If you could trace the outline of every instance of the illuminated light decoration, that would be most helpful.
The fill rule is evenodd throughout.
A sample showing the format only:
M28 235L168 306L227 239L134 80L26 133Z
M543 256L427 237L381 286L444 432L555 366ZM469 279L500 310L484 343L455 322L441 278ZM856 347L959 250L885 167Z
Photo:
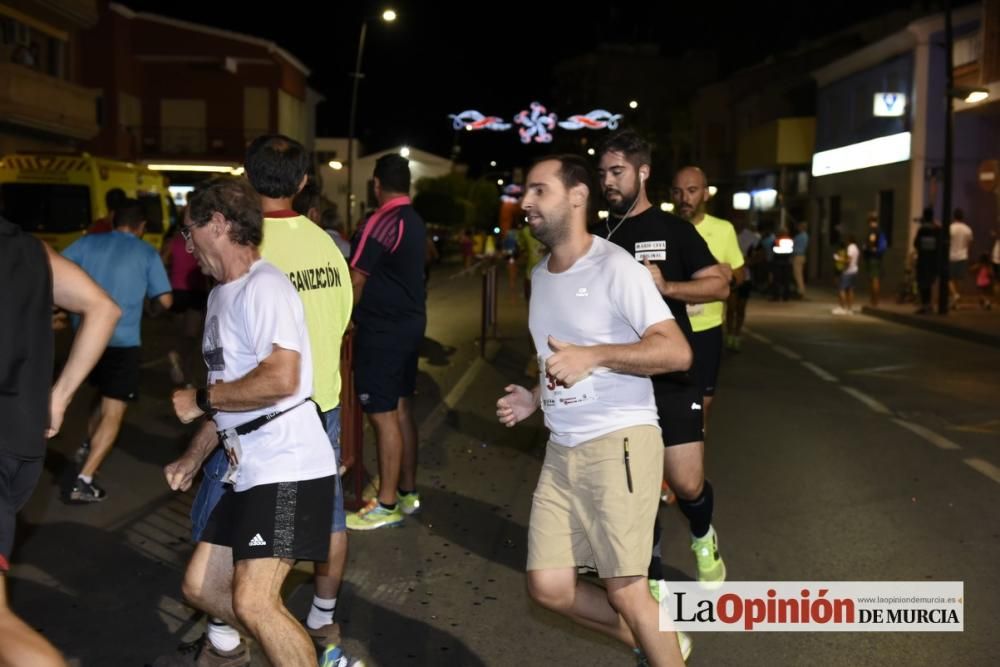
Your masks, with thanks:
M986 90L977 90L970 91L964 99L965 102L969 104L975 104L989 98L989 92Z
M598 218L602 220L606 220L609 216L609 211L605 210L599 210L597 213Z
M550 143L553 138L550 131L555 128L557 116L553 113L548 113L546 108L538 102L531 102L530 111L522 110L514 119L514 123L523 126L519 131L522 143L528 144L533 141L537 143Z
M813 156L811 174L816 177L862 169L910 160L911 153L911 132L903 132L897 134L885 136L874 139L816 153Z
M588 129L597 130L606 128L612 130L617 129L619 122L622 118L622 114L614 114L602 109L598 109L582 115L579 114L570 116L567 120L561 121L558 124L561 128L569 130Z
M332 160L327 163L329 167L334 170L339 170L344 168L344 164L338 160Z
M408 158L410 154L410 150L408 147L404 146L400 149L399 153L401 157Z
M500 198L503 203L515 204L519 202L523 193L523 188L519 184L513 183L503 186L503 193Z
M512 125L505 122L502 118L495 116L486 116L478 111L474 110L466 110L458 114L450 114L449 116L452 120L453 129L458 130L465 129L470 131L483 129L495 131L503 131L511 129Z
M708 192L710 197L714 197L717 193L718 189L716 186L712 185L708 186Z
M732 199L732 208L735 210L750 210L752 198L749 192L734 192Z
M662 202L659 207L661 211L666 212L672 212L675 208L673 203L666 202Z
M777 243L773 248L773 253L776 254L783 255L792 254L794 247L794 240L786 237L778 239Z
M898 117L904 115L906 104L906 95L901 93L889 92L883 92L874 94L873 109L873 115L877 117Z

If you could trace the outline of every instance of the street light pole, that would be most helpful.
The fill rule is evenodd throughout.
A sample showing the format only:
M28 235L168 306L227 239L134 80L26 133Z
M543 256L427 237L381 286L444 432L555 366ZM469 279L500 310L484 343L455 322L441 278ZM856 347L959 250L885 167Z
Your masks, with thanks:
M949 275L950 271L949 258L952 197L953 128L953 45L951 3L947 0L944 4L945 60L945 119L943 185L942 192L942 219L939 247L939 283L938 314L947 315L950 303Z
M346 228L349 234L353 231L354 216L353 211L353 173L354 151L353 146L355 133L356 113L359 83L362 76L361 67L367 29L367 20L363 20L361 25L355 69L353 73L353 82L349 121L347 157L345 162L347 173L347 193L345 215Z

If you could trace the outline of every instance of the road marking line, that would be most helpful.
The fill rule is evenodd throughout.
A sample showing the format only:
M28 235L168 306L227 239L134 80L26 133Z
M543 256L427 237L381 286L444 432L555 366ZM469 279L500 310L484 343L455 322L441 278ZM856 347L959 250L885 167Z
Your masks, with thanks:
M773 348L776 352L790 359L795 360L799 360L802 358L799 354L788 348L780 345L774 345Z
M906 369L912 366L909 364L901 364L897 365L889 365L866 368L848 371L850 374L867 375L873 375Z
M953 450L962 449L959 445L921 425L893 417L892 421L917 435L939 448L945 450Z
M808 361L802 361L801 364L806 368L822 379L829 382L837 382L837 378L818 366Z
M992 464L982 459L976 458L969 458L967 459L963 459L965 463L974 469L990 478L995 482L1000 483L1000 469Z
M772 341L764 336L744 328L743 331L747 336L762 343L771 345Z
M860 391L851 387L845 386L841 386L840 388L847 393L863 403L872 410L877 413L884 414L890 414L890 410L883 404L875 399Z
M432 410L418 427L418 432L428 437L443 422L449 410L454 409L486 364L481 357L477 357L474 361L448 393L444 399Z

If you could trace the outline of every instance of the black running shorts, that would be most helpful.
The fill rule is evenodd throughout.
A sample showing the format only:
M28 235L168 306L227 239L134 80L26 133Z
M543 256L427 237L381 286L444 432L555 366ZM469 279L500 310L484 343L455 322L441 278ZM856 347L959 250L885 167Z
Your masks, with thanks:
M23 460L0 451L0 572L7 572L13 546L16 520L16 514L31 496L43 469L44 459Z
M96 386L101 396L124 401L133 401L138 397L139 381L140 347L107 347L88 378L90 384Z
M700 442L704 441L703 399L700 386L694 383L687 384L671 382L653 382L654 393L664 445L668 447L693 442Z
M697 384L701 386L702 396L715 396L721 360L723 345L722 327L718 326L699 332L693 333L689 340L695 360L694 369Z
M201 536L201 541L232 548L234 561L262 558L277 558L297 560L326 561L328 557L336 476L330 476L311 480L258 485L241 492L236 492L229 485L211 514Z

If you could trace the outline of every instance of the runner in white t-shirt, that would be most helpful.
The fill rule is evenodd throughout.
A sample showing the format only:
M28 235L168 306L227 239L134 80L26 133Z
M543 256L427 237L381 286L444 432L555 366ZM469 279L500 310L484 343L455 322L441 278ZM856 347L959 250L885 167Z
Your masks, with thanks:
M284 606L280 596L281 585L296 560L327 561L336 477L335 457L315 404L308 400L313 388L311 351L302 303L293 285L282 272L259 257L263 220L259 196L245 179L229 178L210 181L193 192L181 232L200 266L220 284L210 293L203 349L210 376L207 388L178 390L172 396L177 417L184 423L212 414L231 464L226 478L232 483L214 509L185 573L185 593L192 605L233 625L242 625L259 641L272 665L315 665L316 653L311 639ZM245 646L224 656L233 664L243 664Z
M692 357L690 347L655 286L649 271L622 248L586 232L587 203L595 185L586 161L573 155L541 159L530 171L522 204L533 235L552 251L533 271L528 323L539 355L540 385L531 390L511 384L497 404L500 422L510 427L527 418L541 405L550 434L544 463L533 498L528 537L528 592L537 603L625 643L657 665L683 665L675 633L658 631L658 605L650 595L646 578L662 475L663 449L650 375L688 369ZM606 588L577 580L577 565L596 568Z

